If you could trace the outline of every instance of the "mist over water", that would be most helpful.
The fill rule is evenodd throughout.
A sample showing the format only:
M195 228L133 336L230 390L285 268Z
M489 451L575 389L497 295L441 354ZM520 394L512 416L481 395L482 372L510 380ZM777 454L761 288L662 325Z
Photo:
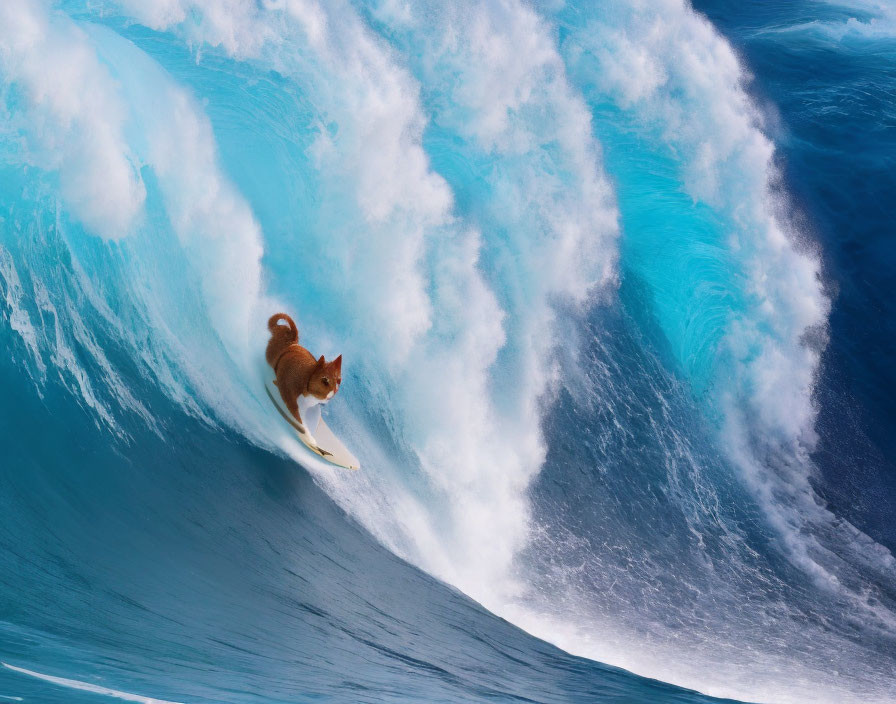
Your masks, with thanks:
M708 19L683 2L582 4L342 2L9 2L0 9L0 309L10 397L83 448L67 467L63 447L37 451L5 403L11 459L0 493L15 517L1 541L9 554L2 643L14 668L176 700L294 701L315 694L350 700L366 685L384 699L472 700L523 695L546 701L592 700L607 681L632 696L698 699L556 651L526 632L572 654L712 695L752 701L887 701L896 685L896 565L872 508L838 510L858 488L836 479L852 471L847 453L829 459L838 430L826 423L840 347L834 239L797 185L783 123L740 54ZM315 354L344 355L347 377L328 421L363 462L363 472L341 473L307 456L263 396L266 317L280 309L290 311ZM57 619L28 605L81 582L88 602L110 581L111 602L92 602L116 624L139 623L146 650L117 666L103 658L102 623L81 630L75 605ZM842 21L813 21L815 7L768 10L769 25L794 46L837 32L892 48L886 11L863 5ZM511 640L522 667L499 647L492 668L521 667L521 684L475 673L478 648ZM182 542L165 564L175 586L147 585L122 577ZM344 655L343 637L400 666L389 679ZM216 534L239 559L232 572L214 544ZM242 659L217 651L216 623ZM328 666L315 670L312 648L333 648ZM314 672L303 690L290 679L290 666ZM404 588L417 600L406 621L398 610ZM226 686L205 678L218 667L237 674ZM175 640L171 669L152 666ZM341 664L359 681L337 684ZM852 407L876 410L862 395Z

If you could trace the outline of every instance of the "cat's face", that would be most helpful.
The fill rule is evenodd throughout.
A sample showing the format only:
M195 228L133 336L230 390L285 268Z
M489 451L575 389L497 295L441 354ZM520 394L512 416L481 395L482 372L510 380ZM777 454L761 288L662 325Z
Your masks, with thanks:
M312 375L309 385L309 390L314 397L323 400L328 400L333 397L338 390L341 383L341 371L342 355L339 355L337 358L329 362L325 361L322 355L318 360L317 365Z

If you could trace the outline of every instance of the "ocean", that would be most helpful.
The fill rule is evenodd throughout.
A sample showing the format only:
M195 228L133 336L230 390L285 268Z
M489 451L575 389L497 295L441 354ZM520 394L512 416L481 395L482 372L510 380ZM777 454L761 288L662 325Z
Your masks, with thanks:
M391 0L4 0L0 13L0 702L664 702L896 702L896 374L893 370L896 262L888 209L896 200L896 9L873 0L744 3L666 0L440 2ZM265 397L267 318L280 309L293 315L311 352L344 358L342 389L326 410L327 422L363 463L359 473L335 468L307 453Z

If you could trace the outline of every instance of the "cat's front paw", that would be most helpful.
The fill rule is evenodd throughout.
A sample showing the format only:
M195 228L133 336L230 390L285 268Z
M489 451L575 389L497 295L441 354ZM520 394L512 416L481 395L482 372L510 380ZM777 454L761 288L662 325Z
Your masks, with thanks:
M320 447L315 438L309 433L307 436L307 438L309 445L313 450L319 454L324 457L333 455L329 452Z

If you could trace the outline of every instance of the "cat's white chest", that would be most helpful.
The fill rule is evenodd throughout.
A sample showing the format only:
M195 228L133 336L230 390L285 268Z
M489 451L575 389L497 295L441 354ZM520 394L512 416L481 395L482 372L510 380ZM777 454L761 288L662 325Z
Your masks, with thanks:
M303 394L297 398L300 414L303 418L306 411L315 406L324 404L330 399L320 399L310 394Z
M324 399L320 399L310 394L298 396L297 401L299 412L307 431L309 441L314 445L318 445L312 434L316 430L320 417L320 408L314 408L323 405L333 396L332 392Z

